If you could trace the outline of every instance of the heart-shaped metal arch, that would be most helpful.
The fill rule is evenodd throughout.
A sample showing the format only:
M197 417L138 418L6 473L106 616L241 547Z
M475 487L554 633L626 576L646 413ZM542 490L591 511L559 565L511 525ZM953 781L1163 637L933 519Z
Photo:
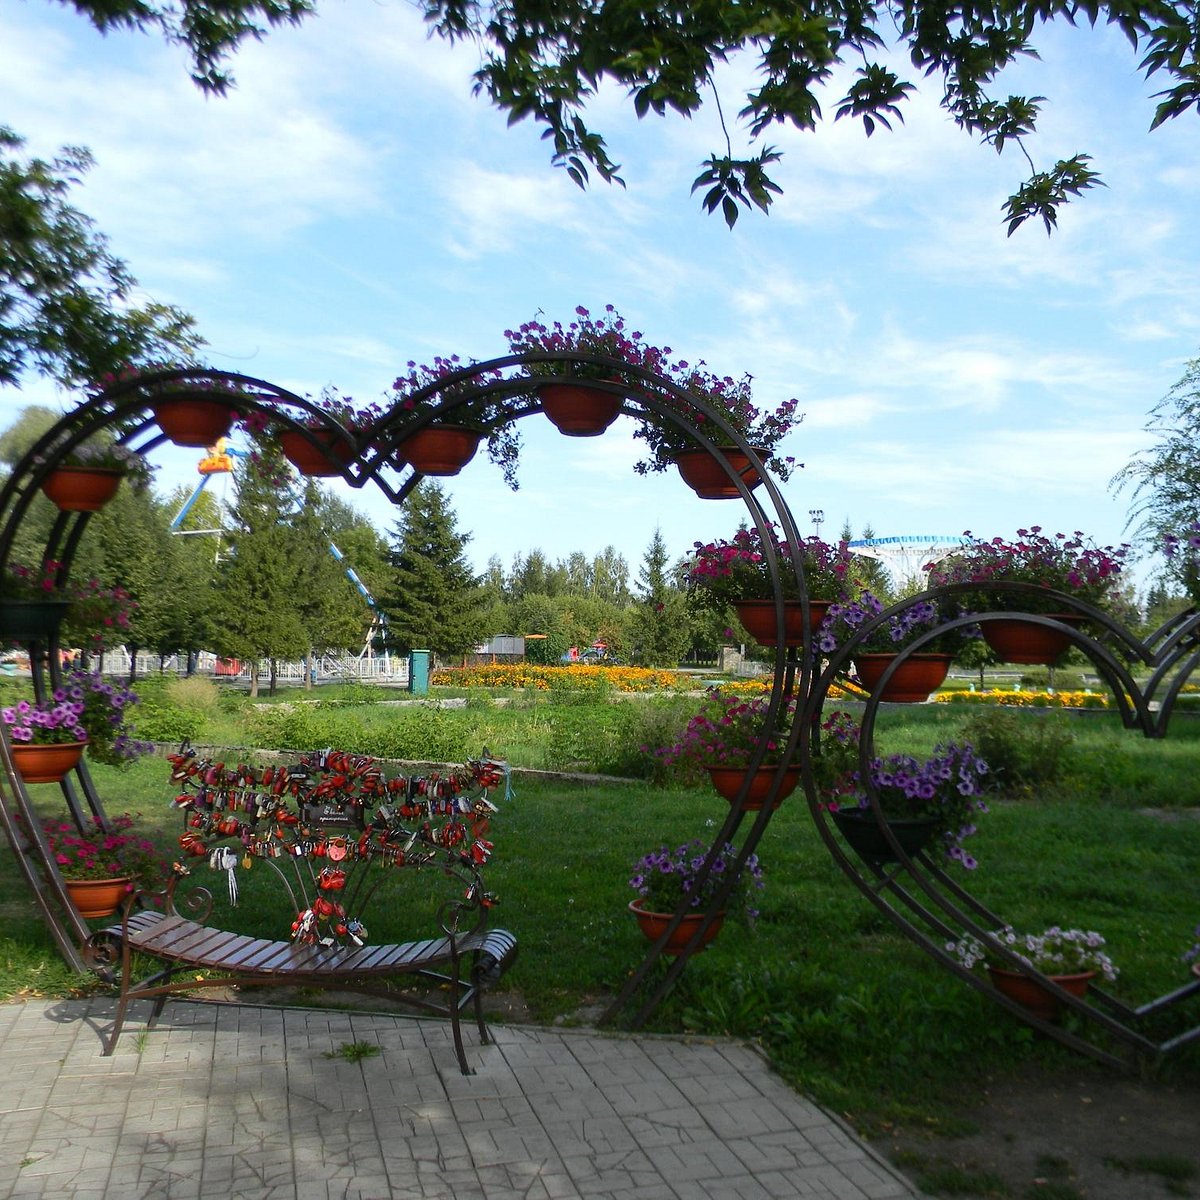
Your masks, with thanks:
M600 368L609 378L588 385L621 394L623 411L636 419L670 426L703 450L716 452L714 436L745 453L762 483L755 489L717 455L763 540L772 584L778 633L774 677L762 737L749 767L758 768L785 703L794 699L798 710L769 794L746 831L733 872L726 874L683 953L656 972L667 941L689 911L684 902L605 1014L615 1020L634 1006L633 1025L643 1024L685 969L771 819L774 797L792 763L799 763L812 818L832 857L868 900L937 961L1062 1041L1095 1056L1115 1061L1113 1041L1132 1054L1161 1053L1200 1038L1200 1026L1155 1044L1137 1029L1140 1019L1200 990L1200 979L1135 1010L1100 991L1081 1001L1040 976L1036 978L1089 1021L1100 1037L1088 1037L1037 1020L963 969L943 949L947 936L993 928L1002 923L923 853L908 855L882 819L877 796L870 799L884 837L895 846L897 865L868 867L847 852L826 821L813 771L818 725L829 688L873 625L937 592L911 598L882 614L818 669L803 573L794 553L785 565L773 551L772 524L793 547L801 540L791 512L757 451L731 426L725 413L652 372L603 356L573 353L514 355L464 367L413 395L430 406L418 416L399 404L363 429L348 430L311 401L265 381L235 373L187 369L144 372L116 382L66 415L35 445L0 489L0 572L8 568L13 542L41 482L72 449L104 429L138 452L151 450L165 439L151 416L155 399L215 396L241 418L268 417L305 437L351 486L377 485L393 502L402 502L421 477L395 463L395 448L416 430L453 417L457 408L485 396L495 401L496 424L506 424L538 411L535 384L576 381L574 365ZM1151 737L1162 737L1182 684L1200 662L1200 615L1178 617L1143 644L1105 614L1062 594L1062 612L1081 612L1099 632L1096 637L1038 614L1025 614L1025 621L1055 626L1089 657L1113 690L1123 722ZM0 815L25 875L64 956L81 970L90 929L69 904L5 738L0 738L5 771L0 784ZM49 531L45 557L62 563L59 583L64 583L90 514L61 513ZM108 820L85 765L62 786L74 818ZM783 570L791 571L802 602L805 638L800 648L784 645ZM745 810L735 801L704 858L702 880L743 823ZM911 642L884 675L885 684L903 661L948 628L1003 615L981 614L951 622ZM860 765L869 763L879 699L870 697L863 713ZM1140 690L1125 664L1137 660L1153 668L1148 686ZM39 657L33 655L35 695L44 699L48 682ZM335 459L322 433L336 436L352 448ZM1020 585L996 585L1014 593L1013 611L1020 613ZM57 679L58 655L50 654L50 685ZM43 881L58 904L49 904Z

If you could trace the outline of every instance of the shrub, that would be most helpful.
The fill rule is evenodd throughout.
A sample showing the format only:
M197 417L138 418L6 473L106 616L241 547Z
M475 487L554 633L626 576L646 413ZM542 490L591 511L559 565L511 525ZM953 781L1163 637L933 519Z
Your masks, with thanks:
M644 778L659 786L700 783L704 778L703 772L697 764L680 762L669 764L657 753L660 747L674 744L681 739L694 712L695 701L689 697L655 698L634 708L635 719L626 751L624 767L619 773L628 777Z
M358 680L352 680L335 687L320 701L321 705L333 707L338 706L345 707L378 704L383 698L383 692L379 685L366 683Z
M205 719L202 713L185 709L161 699L161 693L144 696L138 708L137 723L139 736L150 741L176 744L199 739L205 727Z
M1070 748L1074 741L1074 734L1059 721L1028 712L1021 714L1004 707L985 707L973 711L964 724L962 734L989 764L999 787L1006 792L1026 792L1058 782L1064 775Z
M183 710L198 713L205 717L216 715L220 709L221 692L215 683L207 677L196 675L186 678L174 679L168 682L164 690L164 696L166 701Z

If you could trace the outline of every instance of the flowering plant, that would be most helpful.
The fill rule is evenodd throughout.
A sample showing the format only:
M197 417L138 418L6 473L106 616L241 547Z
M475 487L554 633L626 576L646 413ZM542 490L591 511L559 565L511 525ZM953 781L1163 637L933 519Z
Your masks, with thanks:
M413 415L434 412L447 400L462 398L463 402L446 415L446 423L476 429L486 434L488 459L501 469L506 482L513 490L517 490L516 471L521 446L519 434L514 430L512 417L508 415L504 396L480 389L501 381L503 377L497 371L480 371L424 394L425 390L470 366L456 354L447 358L435 357L431 365L417 364L411 360L406 364L408 373L394 379L392 395L398 409Z
M1181 536L1167 535L1164 539L1163 550L1172 573L1182 585L1190 598L1196 603L1200 603L1200 521L1193 521Z
M81 703L56 694L53 700L33 703L23 700L0 711L0 717L7 729L9 739L14 745L24 744L43 745L87 742L88 734L81 721L83 707Z
M780 752L787 741L795 709L795 699L788 699L781 708L773 728L768 727L767 718L769 703L766 698L749 699L725 694L714 688L709 690L702 709L690 719L683 733L675 743L657 750L655 754L665 767L680 768L687 774L711 767L747 767L768 729L769 733L763 765L774 765L780 761Z
M1011 926L987 933L983 941L969 934L954 942L946 942L946 950L955 955L964 968L972 969L980 965L1008 970L1008 964L995 952L998 946L1008 950L1021 962L1048 976L1098 973L1108 982L1116 981L1118 969L1104 950L1105 940L1098 932L1052 926L1039 934L1017 934Z
M294 420L303 427L315 431L329 429L331 420L352 435L365 430L385 414L379 404L355 405L353 397L341 395L334 387L325 387L316 401L319 412L290 413ZM266 410L259 409L244 415L239 426L253 436L266 435L273 438L289 427Z
M932 818L936 822L934 835L942 842L947 857L958 861L967 869L974 869L977 863L962 847L963 840L976 832L974 821L977 814L988 811L985 801L983 781L989 771L987 763L978 756L970 744L950 743L936 746L932 756L923 763L906 753L876 757L870 765L869 780L884 816L890 819ZM857 770L853 777L853 788L826 801L827 810L855 809L871 812L871 802Z
M746 442L757 450L767 467L782 480L787 480L798 465L793 456L781 456L775 452L785 436L801 423L803 416L796 416L797 399L782 401L775 409L761 409L753 403L750 374L736 380L729 376L721 377L709 372L703 362L694 366L682 361L671 365L669 373L674 383L692 396L714 407ZM674 464L679 452L697 448L691 436L666 418L659 420L645 418L633 436L646 442L649 456L635 464L637 474L664 471ZM698 427L717 444L729 444L728 436L718 428L693 404L669 394L662 398L681 418Z
M65 676L62 687L53 693L56 700L78 710L78 722L86 731L88 743L87 753L91 759L116 766L125 765L153 749L152 743L135 739L133 728L125 723L133 706L139 703L139 697L131 690L118 683L108 683L98 674L75 669Z
M859 653L899 653L906 643L918 635L936 626L946 619L939 605L930 600L922 600L908 606L878 626L854 647ZM818 631L817 647L821 654L830 654L852 639L865 624L882 613L887 606L868 590L864 588L858 598L831 605ZM961 636L955 631L928 644L923 649L928 652L952 652Z
M859 761L860 727L852 715L845 711L835 710L821 723L817 752L813 757L812 765L819 792L828 805L836 809L839 797L854 794L856 787Z
M111 819L107 832L94 817L82 834L72 823L56 818L42 820L42 828L59 871L65 880L100 880L128 876L133 879L129 890L138 885L149 887L165 881L170 869L152 842L131 832L135 819L127 813Z
M122 643L129 628L131 619L138 606L128 591L120 586L105 587L93 577L76 587L68 614L65 632L69 645L84 647L98 653L111 646Z
M1198 925L1195 930L1193 935L1197 940L1183 955L1183 961L1195 964L1200 963L1200 925Z
M0 596L7 600L25 601L68 600L59 587L58 576L63 564L48 559L35 568L16 562L10 563L7 574L0 581Z
M704 883L700 885L698 878L709 848L704 842L695 839L673 850L665 844L636 861L629 885L645 902L646 912L673 913L686 896L692 908L703 909L732 872L738 852L730 842L724 845ZM750 893L764 888L761 866L756 855L751 854L729 896L729 907L742 907L749 917L756 915L750 904Z
M721 539L708 543L696 542L686 579L700 605L720 610L738 600L773 599L769 564L762 537L757 529L741 528L728 540ZM810 598L831 598L844 596L852 557L844 540L833 546L814 536L797 541L795 561L799 562ZM781 592L786 600L799 600L799 593L793 567L793 545L779 537L773 524L769 535L777 557Z
M115 441L98 439L83 442L63 454L57 464L66 467L95 468L118 471L136 488L140 490L148 486L156 469L140 454Z
M1052 598L1023 592L1017 600L985 588L988 583L1001 581L1027 584L1037 588L1058 590L1102 607L1112 601L1128 546L1098 548L1077 531L1069 537L1061 532L1049 539L1038 526L1017 530L1017 541L1011 542L999 537L984 542L968 532L963 535L971 540L969 545L940 561L925 566L930 588L967 582L984 585L978 593L972 592L966 602L974 611L1001 611L1016 606L1027 612L1055 612L1061 605Z
M537 353L553 354L584 353L618 359L631 365L661 374L666 367L671 347L658 348L645 343L641 331L627 331L625 319L609 303L602 317L594 318L583 305L575 309L576 319L565 327L556 320L550 327L535 319L503 333L513 354ZM525 365L532 376L568 374L576 378L613 379L613 368L603 365L580 362L562 363L538 362Z
M95 578L69 588L59 587L58 578L62 563L46 559L39 567L33 568L21 563L10 563L9 572L0 582L0 596L9 601L42 602L50 601L68 604L64 644L84 646L97 652L122 640L137 606L130 593L120 586L105 587Z

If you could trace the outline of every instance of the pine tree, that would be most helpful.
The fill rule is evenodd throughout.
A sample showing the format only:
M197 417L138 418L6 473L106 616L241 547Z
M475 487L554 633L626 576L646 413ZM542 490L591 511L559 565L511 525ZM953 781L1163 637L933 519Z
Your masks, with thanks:
M411 492L393 535L391 555L392 581L380 600L388 619L388 643L398 650L427 649L443 656L466 653L484 637L482 598L479 580L471 571L464 552L471 535L458 533L455 516L440 485L426 481Z
M251 695L257 695L260 659L300 658L309 646L298 605L308 583L296 554L297 540L291 522L294 506L279 482L287 470L278 457L261 452L257 459L248 460L238 471L238 495L232 510L231 553L218 567L211 607L215 648L221 655L251 662Z
M676 666L687 648L690 636L685 595L672 582L668 568L669 556L660 528L656 528L638 575L638 610L635 625L635 637L639 661L646 666Z

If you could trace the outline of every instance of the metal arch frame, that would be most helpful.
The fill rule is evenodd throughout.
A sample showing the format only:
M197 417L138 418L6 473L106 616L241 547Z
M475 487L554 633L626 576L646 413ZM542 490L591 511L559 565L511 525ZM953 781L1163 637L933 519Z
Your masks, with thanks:
M930 646L938 637L953 630L1020 615L1022 621L1055 629L1089 657L1112 689L1124 726L1152 739L1164 737L1171 706L1187 676L1200 661L1200 613L1175 621L1166 637L1154 636L1164 647L1157 652L1135 639L1106 613L1065 593L1049 592L1063 612L1078 612L1103 630L1098 638L1045 614L1021 612L1020 593L1046 598L1047 589L1005 581L988 588L1015 595L1011 610L965 615L949 620L906 643L879 682L878 693L867 698L861 725L859 765L871 809L895 855L895 864L872 864L868 870L835 838L806 758L803 775L811 815L830 854L863 895L906 936L948 970L1031 1025L1069 1047L1113 1066L1128 1067L1138 1059L1157 1057L1200 1039L1200 1024L1158 1043L1137 1028L1142 1019L1200 993L1200 977L1134 1009L1093 983L1086 997L1075 997L1001 947L999 954L1009 968L1035 981L1095 1029L1094 1037L1031 1015L1022 1005L995 990L981 974L966 969L947 950L946 941L969 933L979 937L1005 923L923 851L908 855L888 826L869 776L874 727L884 687L904 660ZM810 696L809 714L818 718L833 680L845 674L857 646L892 617L917 604L980 589L978 585L958 584L928 591L895 604L861 626L855 636L831 655ZM1138 689L1124 663L1105 642L1114 641L1126 656L1156 668L1147 690ZM1179 665L1157 720L1148 707L1159 683Z
M147 414L156 397L196 395L227 400L236 413L259 412L300 433L334 460L312 429L335 432L355 448L338 473L353 488L373 481L395 504L403 501L422 477L411 471L393 483L395 449L407 434L452 416L459 407L483 396L497 397L491 432L539 410L532 393L541 383L574 382L623 395L622 414L669 427L719 459L763 540L775 604L777 638L774 679L762 735L750 765L760 766L784 705L795 700L796 712L770 792L747 831L734 865L702 915L701 927L663 973L656 970L667 940L689 910L682 904L604 1015L613 1021L637 1000L633 1025L643 1025L681 975L766 830L783 777L797 758L813 821L831 856L859 891L902 932L946 968L1044 1032L1075 1049L1113 1063L1124 1062L1104 1044L1030 1016L947 955L944 938L958 932L982 933L1000 921L921 851L910 857L896 842L869 787L870 806L898 858L894 867L871 866L868 873L834 834L821 805L812 762L820 752L818 722L830 687L870 630L915 603L980 588L958 584L910 598L884 611L819 668L803 571L797 554L790 559L802 605L805 637L800 648L784 646L783 568L769 535L776 522L791 547L801 541L795 521L762 457L715 407L652 372L603 355L541 352L503 357L463 367L414 394L412 399L434 401L424 413L392 409L366 430L350 431L313 402L262 380L229 372L188 369L154 371L119 381L73 410L42 437L0 489L0 573L8 568L14 537L40 484L68 451L104 429L137 451L151 450L166 439ZM1011 609L1029 623L1054 627L1091 658L1114 691L1124 726L1161 738L1183 682L1200 664L1200 613L1175 618L1143 646L1104 613L1065 594L1052 594L1065 611L1082 613L1100 633L1098 639L1044 614ZM0 735L0 818L59 948L73 967L85 969L84 948L92 932L70 904L13 761L7 735ZM1089 1000L1072 996L1014 959L1013 964L1134 1056L1166 1053L1200 1038L1200 1025L1157 1044L1137 1030L1136 1022L1200 992L1200 979L1134 1009L1094 987ZM47 538L46 557L61 562L59 580L64 583L91 514L61 513ZM103 824L108 820L85 765L61 785L73 818L82 824L86 810ZM59 678L57 634L30 646L35 696L45 698L47 668L52 683ZM902 661L949 630L1005 617L1005 613L984 613L952 619L910 642L884 674L885 685ZM742 824L748 778L704 858L701 881ZM715 437L743 452L759 477L758 495L723 457ZM860 767L868 765L880 699L870 696L861 722ZM1113 647L1153 668L1149 687L1141 691ZM607 368L617 379L579 379L575 367ZM1004 593L1045 592L1022 584L989 584ZM563 373L526 375L525 367L563 364ZM1157 717L1151 713L1152 697L1166 684ZM470 382L483 371L501 374L481 385Z
M784 613L778 583L780 566L770 538L767 512L740 475L719 455L715 436L743 451L758 474L786 541L798 540L796 525L760 454L730 425L723 411L649 371L609 357L579 353L530 353L465 366L412 395L414 400L436 400L429 410L413 414L395 407L365 431L351 431L310 400L258 378L232 372L185 368L148 371L113 383L59 420L17 465L0 493L0 573L8 569L14 537L40 485L68 452L100 431L113 431L120 443L142 453L167 440L151 416L155 399L195 397L226 402L237 417L257 412L303 434L333 462L333 456L313 432L334 431L354 447L354 458L338 467L340 476L353 488L372 480L394 502L402 502L422 476L411 471L396 485L383 476L399 443L412 432L452 416L459 407L488 394L498 397L498 409L489 432L541 409L530 393L543 384L581 381L571 368L581 365L608 370L623 381L586 379L587 386L623 394L622 413L668 425L719 458L729 478L747 504L767 548L780 636L776 656L776 678L755 763L764 759L771 729L796 678L796 654L782 645ZM66 959L77 969L85 969L84 951L92 931L73 909L34 814L23 780L14 768L7 735L0 735L6 787L0 787L0 816L43 915ZM61 563L58 582L64 583L91 514L61 513L52 526L45 553ZM109 820L84 763L61 785L74 821L81 827L89 815L105 826ZM708 925L762 836L783 771L777 771L772 791L703 923ZM45 668L54 684L59 680L57 632L46 645L30 645L36 698L46 697ZM723 844L736 832L742 816L739 803L731 812L699 875L707 878ZM644 1021L699 944L697 934L638 1018ZM665 934L636 973L639 982L661 956ZM564 364L564 374L525 375L525 367ZM479 385L470 381L482 372L511 370L516 373ZM801 690L806 690L813 670L808 655L800 661ZM797 583L804 597L802 569L794 563ZM673 930L685 915L682 907L670 923ZM805 629L811 634L810 614L805 604ZM78 782L87 811L75 790ZM793 732L788 757L797 743ZM287 410L300 409L299 419Z

